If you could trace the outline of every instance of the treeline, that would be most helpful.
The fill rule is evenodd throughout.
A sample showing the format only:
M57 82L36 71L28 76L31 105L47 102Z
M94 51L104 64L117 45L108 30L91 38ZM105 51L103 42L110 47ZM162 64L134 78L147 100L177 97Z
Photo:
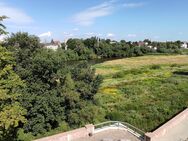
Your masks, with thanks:
M69 39L66 44L68 49L67 52L69 55L71 50L75 55L73 55L78 57L76 58L83 59L87 59L106 58L113 58L118 57L116 58L125 57L130 57L141 56L146 54L161 53L181 53L181 46L182 42L178 41L174 42L153 42L147 39L141 42L127 42L124 40L119 41L119 42L108 39L107 40L103 39L100 39L96 37L90 37L92 38L84 39ZM62 49L66 48L64 43L63 43L62 45Z

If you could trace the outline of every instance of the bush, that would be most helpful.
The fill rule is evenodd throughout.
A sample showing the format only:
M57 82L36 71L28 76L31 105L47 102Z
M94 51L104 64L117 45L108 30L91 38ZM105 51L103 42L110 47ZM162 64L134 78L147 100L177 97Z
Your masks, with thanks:
M123 78L125 75L126 74L125 71L121 71L121 72L116 73L111 77L114 78Z
M106 117L107 119L113 121L124 121L124 117L122 112L114 111L109 113L106 115Z
M153 70L157 69L161 69L161 66L159 65L153 65L149 68L151 69L155 69Z
M31 133L24 133L24 130L23 129L19 129L17 134L18 138L19 141L31 141L35 138L34 137Z
M173 64L171 65L169 66L171 67L178 67L178 64Z

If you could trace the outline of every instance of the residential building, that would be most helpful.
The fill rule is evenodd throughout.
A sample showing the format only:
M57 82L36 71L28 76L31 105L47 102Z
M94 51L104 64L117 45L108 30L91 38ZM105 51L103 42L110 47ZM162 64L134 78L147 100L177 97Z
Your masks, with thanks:
M184 42L181 46L181 48L183 48L187 49L188 47L188 46L187 42Z
M47 43L43 46L46 48L56 50L60 47L61 47L61 42L60 41L56 41L52 40L51 43Z

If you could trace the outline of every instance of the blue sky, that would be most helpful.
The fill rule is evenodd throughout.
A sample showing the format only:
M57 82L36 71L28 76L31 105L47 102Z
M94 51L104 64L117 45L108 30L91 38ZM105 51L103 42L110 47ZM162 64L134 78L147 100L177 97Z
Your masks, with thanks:
M188 40L188 7L187 9L188 1L186 0L96 0L92 1L86 0L0 0L0 11L1 15L6 15L10 17L5 23L9 32L25 31L41 37L41 40L48 40L52 38L63 41L64 39L71 38L86 38L92 36L98 36L102 38L109 38L118 40L122 39L129 40L142 40L146 38L163 41L168 40Z

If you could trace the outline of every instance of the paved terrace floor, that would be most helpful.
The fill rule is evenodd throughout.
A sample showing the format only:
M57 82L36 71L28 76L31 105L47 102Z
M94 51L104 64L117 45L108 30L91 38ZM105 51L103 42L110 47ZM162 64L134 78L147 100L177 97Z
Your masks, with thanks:
M84 138L83 138L75 140L73 141L141 141L138 138L131 134L127 131L123 130L117 130L112 129L104 131L94 134L92 137Z

